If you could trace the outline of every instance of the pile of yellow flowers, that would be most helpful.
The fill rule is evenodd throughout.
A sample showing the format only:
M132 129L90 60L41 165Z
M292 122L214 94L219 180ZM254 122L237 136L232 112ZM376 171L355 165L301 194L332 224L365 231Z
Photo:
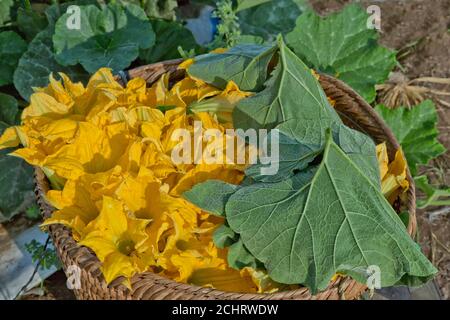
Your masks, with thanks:
M7 128L0 140L1 148L24 146L11 153L44 170L53 188L45 197L57 210L43 225L58 223L71 227L74 239L93 250L102 264L102 271L108 283L122 275L125 279L124 284L130 286L130 278L136 273L150 271L172 278L177 281L213 287L231 291L260 292L273 289L265 274L249 268L239 271L229 268L226 261L226 250L215 247L212 240L212 232L224 221L220 218L209 215L179 196L198 182L217 178L237 185L243 177L243 166L214 164L173 164L170 155L177 142L170 137L177 128L192 130L193 120L201 121L204 129L214 128L223 131L232 124L219 124L214 115L204 112L187 115L186 108L190 103L218 96L225 102L234 104L248 94L240 91L232 81L223 91L201 81L187 77L168 89L168 73L150 88L146 88L146 82L139 78L131 80L124 89L115 79L109 69L101 69L91 77L86 87L79 83L74 83L65 75L61 73L62 82L50 77L49 87L37 89L31 97L30 105L22 112L22 126ZM170 106L167 111L158 106Z
M86 88L80 83L73 83L65 74L60 74L62 81L57 81L51 75L48 87L35 89L29 105L22 113L22 125L8 128L0 139L0 148L19 147L11 154L22 158L30 164L41 168L50 180L52 188L46 195L46 200L56 208L51 218L44 222L44 226L57 223L71 228L74 239L81 245L91 248L103 265L101 269L108 284L121 275L129 288L133 274L149 271L154 272L181 282L240 292L274 292L285 287L270 280L264 271L247 268L236 270L227 265L227 249L217 249L212 240L212 234L223 222L222 218L211 216L179 196L196 184L209 179L218 179L238 185L243 178L244 165L216 164L173 164L170 154L177 143L171 139L172 133L179 128L193 131L193 120L201 121L204 129L215 128L223 132L232 126L230 122L219 122L215 114L205 112L189 113L186 108L191 104L215 97L222 103L233 105L249 95L230 81L224 91L188 76L169 88L169 74L164 74L157 83L147 89L145 79L137 78L129 81L125 88L116 81L109 69L101 69L90 78ZM407 189L406 164L401 152L392 165L388 163L385 144L377 147L385 194L390 198Z

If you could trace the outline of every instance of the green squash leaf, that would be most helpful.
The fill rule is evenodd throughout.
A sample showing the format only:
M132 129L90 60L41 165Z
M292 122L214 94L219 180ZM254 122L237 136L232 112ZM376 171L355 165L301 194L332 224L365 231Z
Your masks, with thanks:
M325 141L315 139L305 134L298 134L306 131L297 129L294 131L290 131L290 137L283 133L279 133L278 144L278 160L275 156L273 161L278 169L275 174L264 174L263 168L268 167L268 164L256 163L245 170L246 176L261 182L278 182L286 179L307 168L307 166L319 156L323 151ZM374 185L381 187L380 182L380 176L377 159L375 151L375 146L371 138L340 123L340 125L333 125L332 135L334 140L353 162L362 169ZM289 120L276 128L281 128L285 125L292 127ZM271 151L270 136L273 132L273 129L269 136L267 149ZM302 122L295 121L296 125Z
M71 14L66 13L60 17L56 23L55 32L53 36L53 44L55 49L57 61L66 66L80 63L87 71L92 73L102 67L109 67L116 71L127 68L139 55L139 49L148 49L154 44L155 36L152 27L143 10L132 4L122 6L118 4L111 4L101 9L94 5L80 6L81 16L80 29L68 29L66 24Z
M278 135L278 140L273 141L278 144L278 157L274 157L271 164L260 163L262 162L258 158L258 163L248 167L245 171L245 175L257 181L264 182L276 182L284 180L292 176L297 172L306 168L314 159L317 156L322 152L322 146L318 145L313 145L306 143L300 143L291 137L279 132ZM276 152L272 145L272 137L276 129L269 133L267 141L267 152L270 156L271 149ZM273 166L277 169L275 174L268 174L263 171L264 168L268 168L269 166Z
M382 117L391 129L396 137L401 146L411 171L412 175L416 175L418 166L428 164L429 161L444 153L446 149L437 139L439 132L437 128L437 115L436 108L431 100L427 100L409 109L405 107L399 107L394 109L390 109L382 105L378 105L375 109Z
M13 75L18 63L20 58L27 48L26 42L16 33L12 31L5 31L0 33L0 62L1 60L0 69L0 86L5 85L12 83L13 79Z
M219 216L225 216L225 205L230 195L234 193L239 187L239 186L227 183L220 180L209 180L207 181L196 185L191 189L183 193L183 197L190 202L202 209L214 215Z
M399 217L403 223L406 229L408 227L409 223L410 216L408 212L402 212L398 214Z
M227 221L232 229L239 234L245 248L258 260L263 263L272 279L278 282L288 284L303 284L309 287L313 293L326 288L332 276L337 272L346 273L358 281L365 283L367 279L367 267L377 265L381 271L381 286L389 286L401 283L423 283L432 277L437 271L425 257L407 233L403 223L381 193L379 185L375 185L364 171L371 161L356 163L335 143L330 133L328 133L322 161L317 167L310 167L283 181L275 183L257 183L240 189L230 197L226 205L226 213Z
M140 51L140 58L146 63L151 63L178 58L180 58L180 54L177 47L181 46L185 50L189 50L197 48L196 42L190 30L187 29L177 22L173 22L162 20L151 20L152 26L156 36L156 41L153 47L146 49Z
M237 4L235 9L233 10L236 12L237 12L254 7L260 5L264 3L270 2L272 0L237 0Z
M237 12L247 9L257 6L258 6L264 3L272 1L273 0L237 0L236 3L236 7L233 12Z
M22 97L28 101L30 96L33 92L33 87L44 87L48 85L50 73L62 72L66 74L74 81L85 81L88 79L88 75L80 66L70 67L63 67L56 61L53 55L52 35L53 33L52 26L37 35L29 45L28 49L21 58L14 74L14 85Z
M27 41L31 41L38 33L46 28L48 24L47 18L43 15L33 10L27 10L20 7L17 12L17 22L19 30L26 36Z
M33 92L33 87L44 87L48 85L50 72L56 74L61 71L66 74L74 81L87 81L89 75L80 66L68 67L61 66L56 60L53 51L52 36L54 32L54 24L62 12L64 12L71 3L66 3L59 6L55 5L50 6L46 11L47 20L49 24L46 29L38 33L28 46L27 50L22 56L19 61L18 66L14 74L14 86L23 98L28 101L30 96Z
M0 27L11 21L11 11L14 5L14 0L0 0Z
M263 45L265 42L263 38L258 36L248 35L240 35L236 42L237 45L242 44L250 44Z
M206 82L222 89L226 86L227 82L231 80L235 82L241 90L248 91L257 91L261 88L267 77L267 68L275 49L266 46L247 44L240 44L230 49L223 53L213 53L197 56L195 59L195 63L188 68L188 74L193 77L201 79Z
M238 236L228 225L224 224L222 224L213 234L213 241L217 248L222 248L228 247L234 243L238 241Z
M431 206L450 206L450 187L444 188L438 188L430 184L427 176L423 175L414 178L415 184L418 189L425 193L425 199L417 199L417 208L425 208Z
M371 138L360 132L352 129L341 124L338 129L333 132L333 139L334 141L353 163L356 166L363 172L373 185L381 190L381 180L378 161L376 154L376 149L375 144Z
M0 93L0 122L7 126L14 125L17 123L18 115L19 111L18 107L18 103L16 99L12 96L2 93Z
M357 4L347 6L341 12L322 18L312 11L306 12L297 19L296 26L286 37L287 43L302 60L315 69L331 74L347 83L366 99L369 103L375 100L375 85L384 82L393 68L396 64L395 52L382 47L377 44L378 35L376 31L367 27L368 14Z
M24 211L34 200L33 168L21 159L7 155L12 150L0 150L0 223L9 219L15 215ZM8 126L17 124L19 116L17 100L13 97L0 92L0 136Z
M260 268L261 264L247 249L241 239L239 239L228 248L227 262L230 267L239 270L245 267L251 267L255 269Z
M0 150L0 222L7 220L19 213L24 211L29 205L33 203L35 196L33 190L34 186L33 177L33 168L21 159L14 157L8 155L9 150ZM4 130L1 129L2 124L0 122L0 132Z
M265 86L264 90L250 97L241 100L233 111L233 123L235 128L250 129L258 129L262 128L271 129L284 122L292 120L291 125L299 124L298 130L303 130L305 135L311 136L316 140L322 138L326 128L330 127L334 123L342 123L337 114L331 107L323 90L309 68L288 48L284 44L280 36L278 41L279 53L279 62ZM286 127L279 130L290 136L290 128Z
M258 36L269 42L275 40L277 34L286 34L294 28L296 19L306 7L305 2L307 1L297 0L271 0L267 1L257 1L263 3L256 6L250 1L242 1L245 2L238 5L238 15L240 28L243 34Z

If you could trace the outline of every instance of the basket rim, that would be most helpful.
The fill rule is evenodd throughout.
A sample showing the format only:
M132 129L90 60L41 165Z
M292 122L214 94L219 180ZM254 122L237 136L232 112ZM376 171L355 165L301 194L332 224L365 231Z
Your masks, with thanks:
M313 297L307 287L302 287L297 289L272 293L244 293L230 292L188 284L176 282L176 281L151 272L137 273L132 279L132 291L121 284L121 278L114 280L110 285L106 285L103 275L99 270L100 262L96 256L90 249L78 245L73 238L69 229L61 224L56 224L48 227L59 255L63 262L69 261L82 267L100 289L124 292L121 296L126 298L137 299L145 298L145 285L141 287L136 284L147 278L156 284L168 290L179 292L178 297L185 299L187 295L191 299L205 298L210 299L299 299L318 299L336 295L340 298L345 291L351 291L356 295L352 298L358 297L367 289L366 285L357 282L349 277L340 277L330 282L327 288ZM392 146L397 150L400 146L392 131L370 105L357 93L351 88L340 80L325 74L320 74L320 80L326 81L346 94L373 120L386 136ZM130 79L141 77L150 85L156 81L163 74L167 72L176 73L178 65L184 59L175 59L142 66L128 70L125 74L126 78L116 76L116 79L124 85ZM35 167L36 195L44 217L49 217L54 210L44 198L49 188L49 183L43 172L39 167ZM407 192L407 199L406 204L409 216L409 221L407 230L411 237L415 237L417 223L415 212L415 186L408 166L407 169L407 176L410 186ZM69 264L63 263L64 271ZM80 292L75 290L77 297Z

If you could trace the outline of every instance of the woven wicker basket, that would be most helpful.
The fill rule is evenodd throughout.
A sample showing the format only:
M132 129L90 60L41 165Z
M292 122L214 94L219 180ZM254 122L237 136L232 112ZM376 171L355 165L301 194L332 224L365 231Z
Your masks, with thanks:
M128 289L120 283L122 279L118 279L107 285L99 268L100 262L92 251L85 247L78 246L72 237L70 230L61 225L52 225L47 228L63 264L63 268L67 275L69 266L78 266L81 271L80 278L81 288L73 290L77 299L130 299L134 300L175 299L233 299L238 300L251 299L258 300L263 299L284 300L291 299L302 300L317 299L321 300L334 299L358 299L367 287L347 277L339 277L330 283L326 290L312 296L307 288L303 288L270 294L256 294L227 292L179 283L155 274L148 272L136 275L132 280L132 290ZM370 106L356 93L342 82L327 75L320 75L320 83L328 97L336 101L335 107L343 120L347 125L372 137L376 143L386 141L390 159L392 159L399 145L391 131ZM172 60L145 66L130 70L127 74L123 74L117 79L123 83L132 78L141 77L145 79L150 86L165 72L171 72L171 81L176 81L183 76L183 71L176 69L181 60ZM53 209L45 200L45 195L49 189L48 180L40 169L36 168L35 173L36 187L35 191L41 211L45 218L50 216ZM414 183L408 170L408 178L410 185L405 202L400 205L407 209L409 214L409 220L408 231L411 236L415 235L416 226L415 207L415 190Z

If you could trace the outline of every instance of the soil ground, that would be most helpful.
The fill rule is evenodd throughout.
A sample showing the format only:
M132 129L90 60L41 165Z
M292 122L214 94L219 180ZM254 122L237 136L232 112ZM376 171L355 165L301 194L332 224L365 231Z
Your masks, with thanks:
M378 5L381 9L381 43L387 47L405 52L406 56L400 59L401 71L410 79L428 76L450 78L450 0L392 0L388 1L380 0L376 1L359 1L365 6L373 4ZM436 282L444 299L450 299L450 208L433 208L426 211L422 210L418 212L419 232L418 239L425 253L439 270ZM60 271L44 282L44 294L32 294L24 299L74 299L73 295L65 286L65 278L63 273ZM429 176L436 185L450 185L450 152L447 152L421 171ZM450 97L431 97L438 106L439 116L440 141L450 150ZM340 9L345 5L354 1L346 0L309 0L315 9L321 14L326 14ZM450 85L432 85L434 89L450 91Z
M437 77L450 78L450 0L392 0L388 1L379 0L377 1L359 1L366 7L370 5L378 5L381 10L381 32L380 41L385 46L408 54L399 60L403 70L398 69L411 80L420 77ZM419 241L425 253L439 270L436 280L444 299L450 299L450 208L431 208L430 210L418 210L419 236ZM421 171L427 174L436 185L450 186L450 151L426 166ZM432 97L438 108L439 118L440 141L450 150L450 97ZM355 1L345 0L309 0L315 10L324 15L340 9L347 4ZM450 85L432 85L432 89L450 91Z

